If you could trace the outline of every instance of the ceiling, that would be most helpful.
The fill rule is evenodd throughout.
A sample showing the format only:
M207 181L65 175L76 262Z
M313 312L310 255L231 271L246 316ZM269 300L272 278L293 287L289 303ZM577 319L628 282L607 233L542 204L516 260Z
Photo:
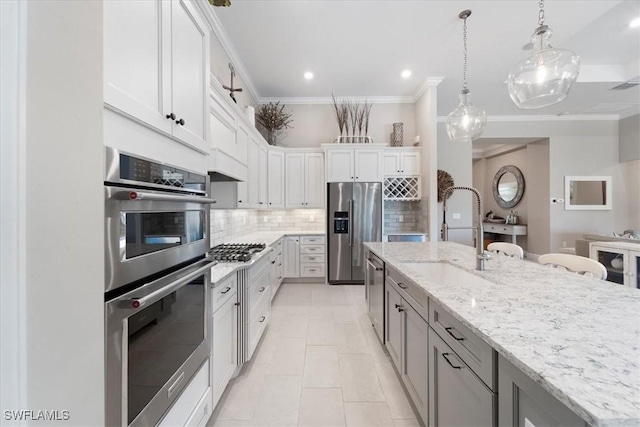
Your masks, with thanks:
M428 78L444 78L438 87L438 116L446 115L456 107L462 83L462 21L457 17L460 11L471 8L472 14L468 20L469 84L475 104L484 108L490 116L514 115L603 114L619 114L626 116L640 112L640 85L624 90L609 90L616 85L640 76L640 28L629 28L629 23L640 15L640 0L612 1L605 0L585 1L548 0L545 4L546 22L554 31L551 42L555 46L573 50L581 56L581 76L568 97L563 103L536 110L519 110L508 97L505 81L511 67L527 56L529 51L523 50L537 24L538 2L533 0L489 1L483 0L451 1L356 0L312 1L233 0L230 8L216 8L216 14L236 56L231 58L245 74L259 101L275 98L285 98L287 102L325 101L333 94L340 97L367 97L382 101L411 102ZM403 69L412 69L412 76L406 80L399 76ZM303 78L304 71L312 71L315 76L310 82Z

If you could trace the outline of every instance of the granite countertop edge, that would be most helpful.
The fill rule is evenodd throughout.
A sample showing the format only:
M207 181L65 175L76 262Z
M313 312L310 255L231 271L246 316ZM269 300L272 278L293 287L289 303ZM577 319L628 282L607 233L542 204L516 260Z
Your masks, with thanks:
M524 357L512 351L508 347L492 336L491 331L483 330L452 308L445 299L433 293L429 288L428 284L423 283L426 279L414 273L401 264L409 262L436 263L447 263L497 285L504 285L484 276L473 268L473 261L467 262L473 259L474 249L469 247L445 241L445 245L457 245L464 256L449 259L436 256L424 259L417 259L407 252L406 248L402 251L407 259L386 254L384 248L388 245L431 245L442 245L443 242L437 243L365 243L366 247L396 269L407 279L424 289L428 297L436 302L506 359L520 369L528 376L591 425L602 427L628 427L640 425L640 411L637 407L632 417L621 417L607 413L612 411L608 408L599 408L592 405L586 406L580 401L578 396L573 396L546 376L523 361ZM597 280L564 272L558 272L574 280L589 282ZM510 258L508 262L517 262ZM530 263L537 268L538 264ZM640 390L634 391L640 395ZM554 275L559 273L554 270ZM607 406L606 401L602 406ZM461 260L457 258L466 258Z

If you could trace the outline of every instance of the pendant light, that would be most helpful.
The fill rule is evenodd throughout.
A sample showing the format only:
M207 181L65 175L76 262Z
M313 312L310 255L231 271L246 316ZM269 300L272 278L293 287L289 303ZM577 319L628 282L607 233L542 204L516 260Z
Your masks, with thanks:
M454 142L469 142L480 137L486 126L486 114L484 110L475 106L471 103L471 99L470 91L467 86L467 25L466 20L471 14L471 10L465 10L459 13L459 18L463 20L464 67L463 70L463 88L460 95L460 103L456 109L447 116L446 127L449 138Z
M564 100L579 74L580 62L578 55L569 50L553 48L549 42L553 31L544 24L545 17L544 12L544 0L539 0L539 13L538 26L531 37L534 53L516 65L511 71L508 77L508 92L514 103L521 109L533 109L540 108L558 103Z

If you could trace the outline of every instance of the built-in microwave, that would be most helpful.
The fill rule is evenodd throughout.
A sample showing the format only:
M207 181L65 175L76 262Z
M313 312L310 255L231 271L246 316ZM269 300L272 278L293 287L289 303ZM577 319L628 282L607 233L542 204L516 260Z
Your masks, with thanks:
M121 152L112 148L106 148L105 188L105 292L109 292L143 278L196 258L206 253L209 248L209 209L214 200L208 197L208 176Z

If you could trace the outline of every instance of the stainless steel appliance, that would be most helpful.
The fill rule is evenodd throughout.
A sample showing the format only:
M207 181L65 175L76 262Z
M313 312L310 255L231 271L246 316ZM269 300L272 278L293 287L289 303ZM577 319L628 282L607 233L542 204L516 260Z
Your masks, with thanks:
M374 242L381 241L382 233L382 184L377 182L371 183L329 183L327 193L328 197L327 210L328 261L328 283L335 284L364 283L365 275L364 242Z
M205 256L209 246L208 229L210 204L216 202L208 197L208 176L107 148L105 175L105 317L106 394L105 425L132 426L156 425L189 383L192 377L209 360L210 348L211 315L208 310L210 271L215 262Z
M106 302L105 310L106 332L105 350L106 356L106 426L143 426L156 425L177 398L193 376L209 358L210 348L211 315L208 311L210 269L215 263L208 259L203 259L188 266L156 279Z
M140 157L134 156L106 147L105 195L105 291L111 291L135 281L203 255L209 248L209 205L216 202L207 195L208 180L206 176Z
M368 315L380 340L384 345L384 262L373 253L370 252L366 260L367 265L366 270L366 285L368 300Z
M216 261L225 262L248 262L252 259L253 255L266 249L266 244L262 243L260 244L223 244L213 247L209 252L209 257Z

